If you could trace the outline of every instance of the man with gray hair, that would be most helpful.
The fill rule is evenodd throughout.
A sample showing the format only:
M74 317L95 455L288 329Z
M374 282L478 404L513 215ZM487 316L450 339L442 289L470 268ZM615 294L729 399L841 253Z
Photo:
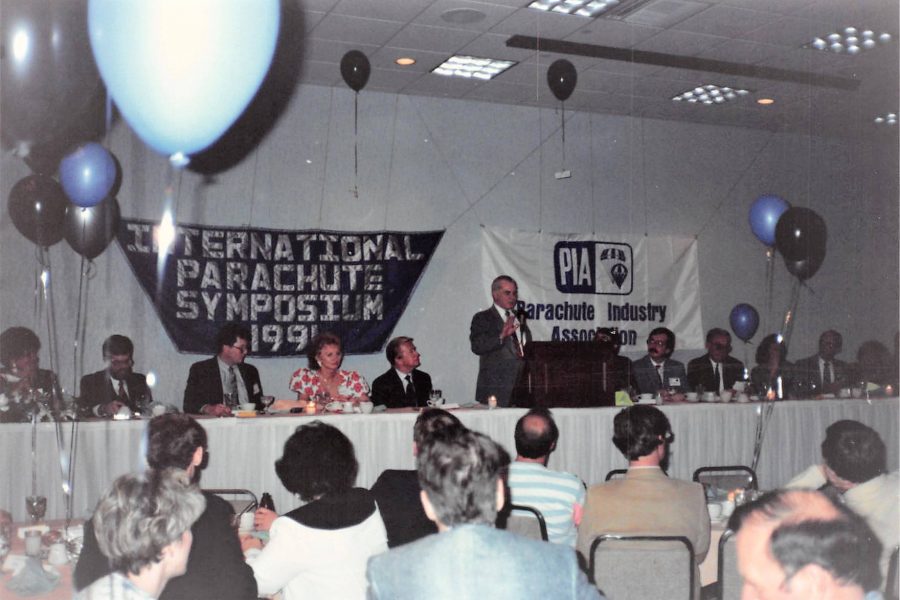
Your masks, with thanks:
M413 338L399 335L388 342L385 353L391 368L373 381L371 398L374 405L384 405L388 408L415 407L426 407L432 387L431 377L419 368L421 358L413 342Z
M509 455L487 436L460 428L450 428L429 438L417 455L417 471L422 490L420 496L426 515L436 523L439 533L370 558L367 572L370 598L455 600L459 598L524 599L595 599L600 597L578 566L575 554L570 548L529 539L494 528L497 511L504 504L505 494L501 473L509 463Z
M813 491L783 490L770 493L737 509L729 521L729 528L737 532L736 543L738 569L743 579L742 598L746 600L874 600L883 598L879 592L881 577L878 566L881 544L863 519L845 507L832 501L822 493Z
M99 547L108 560L113 572L97 580L77 595L76 600L140 600L159 598L168 581L185 573L192 541L190 528L204 510L206 502L199 489L190 483L185 472L173 470L159 471L149 470L143 475L124 475L117 479L110 490L99 500L92 521Z

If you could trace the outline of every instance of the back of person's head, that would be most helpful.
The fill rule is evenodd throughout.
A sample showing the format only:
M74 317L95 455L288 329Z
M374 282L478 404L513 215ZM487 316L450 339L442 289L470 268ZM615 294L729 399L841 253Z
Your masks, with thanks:
M32 352L38 352L41 347L40 338L31 330L24 327L11 327L0 333L0 363L6 367L10 367L15 360Z
M486 436L463 428L451 428L429 438L419 450L417 461L418 478L421 487L426 493L439 522L448 527L466 523L494 524L497 513L497 483L510 458L505 450Z
M134 350L133 342L128 337L117 334L113 334L106 339L103 343L102 348L103 357L106 358L116 355L124 355L133 356Z
M525 458L536 459L549 455L554 448L559 436L559 431L550 411L545 408L536 408L530 410L517 421L514 436L517 454Z
M661 444L672 441L673 437L670 424L665 414L654 406L644 405L634 405L620 411L614 418L614 429L613 442L628 460L635 460L651 453Z
M111 488L98 502L92 520L97 541L100 549L114 571L137 574L144 567L160 561L164 547L178 540L193 524L205 509L206 501L199 489L188 482L185 473L175 470L158 471L150 469L139 475L127 474L116 479Z
M807 565L815 565L828 572L842 586L858 585L864 592L880 588L881 578L879 563L882 546L877 537L864 519L842 504L835 502L821 492L805 490L778 490L766 494L752 502L739 506L729 520L728 528L739 533L743 527L762 527L771 530L768 545L771 555L784 571L786 584Z
M275 467L276 473L287 490L300 496L302 501L310 501L327 494L339 494L349 491L354 485L358 470L358 466L352 442L337 428L317 420L298 427L285 443L282 457L276 460Z
M826 429L826 436L821 446L823 459L830 469L840 478L853 483L862 483L886 472L886 448L884 442L876 431L858 421L842 420L834 423Z
M457 417L446 410L435 408L428 408L421 413L415 421L413 434L415 443L417 448L422 447L428 438L442 431L459 427L463 429L463 426Z
M165 414L152 418L147 427L146 452L147 463L150 468L160 470L172 468L187 469L197 448L202 447L205 453L208 446L207 435L203 427L193 418L184 414Z
M251 334L248 328L238 323L227 323L218 330L215 341L216 353L221 352L222 348L226 346L230 346L237 343L238 339L244 339L249 343L251 340Z

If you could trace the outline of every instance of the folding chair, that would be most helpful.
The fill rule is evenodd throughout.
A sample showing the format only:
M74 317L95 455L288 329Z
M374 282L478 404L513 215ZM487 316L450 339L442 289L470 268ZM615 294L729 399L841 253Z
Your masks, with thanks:
M233 488L221 489L204 489L205 492L211 493L222 498L230 503L236 515L240 515L247 512L255 511L258 506L258 500L254 493L250 490Z
M885 586L885 600L900 600L900 565L897 564L900 559L900 546L895 546L890 556L887 578Z
M522 536L544 541L548 541L548 535L545 520L541 512L533 507L522 505L510 504L511 511L507 519L505 529L511 532Z
M713 498L738 488L758 490L758 486L756 473L750 467L739 465L732 466L707 466L696 469L693 474L693 481L701 483L709 496L709 492L713 491Z
M590 548L589 573L594 583L602 592L608 600L656 600L663 598L670 600L693 600L695 596L695 571L693 546L685 536L626 535L606 534L595 538Z
M734 532L727 529L720 538L718 546L718 585L719 591L718 600L740 600L743 581L737 569L736 547L735 542L736 538Z
M615 469L608 472L605 477L605 481L609 481L615 478L623 478L627 472L627 469Z

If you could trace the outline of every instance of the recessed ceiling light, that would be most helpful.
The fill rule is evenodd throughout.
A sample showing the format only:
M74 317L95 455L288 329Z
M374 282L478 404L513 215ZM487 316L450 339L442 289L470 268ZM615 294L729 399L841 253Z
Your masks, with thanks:
M897 113L888 113L877 117L873 120L877 124L882 124L896 126L898 121Z
M748 90L710 84L706 84L691 89L672 97L672 101L679 102L696 103L708 105L723 104L737 99L748 94Z
M408 66L412 65L416 63L415 59L411 57L399 57L394 61L397 65L404 66Z
M826 35L815 38L802 47L823 51L829 51L835 53L843 53L851 55L855 55L862 51L872 49L879 43L885 44L891 41L892 37L889 33L884 32L877 34L872 30L868 29L860 30L854 27L847 27L838 32L832 32Z
M529 8L545 11L561 13L593 18L598 16L610 9L619 4L621 0L535 0L528 5Z
M775 100L771 98L758 98L756 102L761 105L771 105L775 103Z
M483 12L475 9L467 8L460 8L444 11L439 17L446 22L459 25L476 23L485 19L487 15Z
M439 75L490 80L514 65L517 61L501 60L460 55L454 55L435 68L431 72Z

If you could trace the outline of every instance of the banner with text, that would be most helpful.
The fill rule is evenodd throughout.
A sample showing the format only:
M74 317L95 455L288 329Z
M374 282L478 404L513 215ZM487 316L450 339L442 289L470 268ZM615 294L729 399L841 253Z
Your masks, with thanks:
M699 293L697 243L696 238L632 236L596 234L555 234L482 228L482 272L487 290L495 276L506 273L518 282L519 309L525 311L535 341L591 341L598 327L618 327L623 352L643 352L647 335L653 328L663 326L676 332L678 349L696 349L704 346Z
M301 354L311 338L321 331L329 331L342 337L344 354L379 353L402 314L423 271L441 239L443 231L413 233L381 231L375 232L296 231L180 224L175 229L175 238L166 253L158 253L158 222L122 219L118 234L119 243L141 285L155 307L168 334L181 352L214 353L213 341L220 326L231 321L243 323L251 330L251 354L258 356L289 356Z

